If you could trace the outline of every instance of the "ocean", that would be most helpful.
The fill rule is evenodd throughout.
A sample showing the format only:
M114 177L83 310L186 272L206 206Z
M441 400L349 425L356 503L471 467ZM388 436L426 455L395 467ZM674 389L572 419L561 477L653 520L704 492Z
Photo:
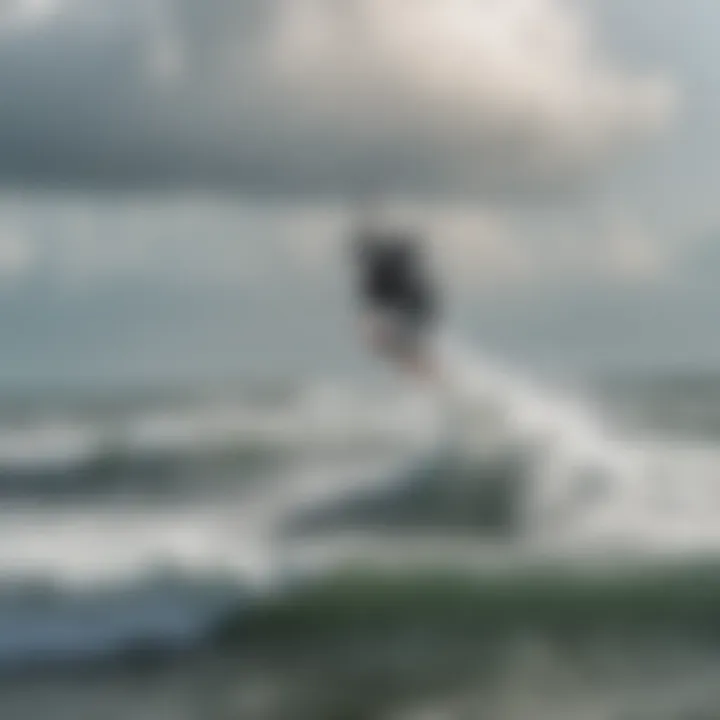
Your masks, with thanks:
M0 415L0 719L9 720L57 718L314 720L367 719L677 720L720 717L720 377L707 374L642 374L595 378L569 388L526 378L472 352L452 350L453 388L435 394L385 379L308 380L160 389L15 393L4 398Z

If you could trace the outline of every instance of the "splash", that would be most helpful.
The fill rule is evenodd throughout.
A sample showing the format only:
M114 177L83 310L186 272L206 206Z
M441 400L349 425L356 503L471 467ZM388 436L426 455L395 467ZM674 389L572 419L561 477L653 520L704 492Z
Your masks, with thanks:
M606 538L630 540L647 529L647 478L653 458L644 444L620 437L592 405L544 388L530 379L514 373L501 364L479 355L446 337L441 344L442 359L447 381L444 388L444 400L453 434L460 429L460 450L471 457L490 452L511 452L526 457L526 492L523 510L527 530L536 537L552 535L555 540Z

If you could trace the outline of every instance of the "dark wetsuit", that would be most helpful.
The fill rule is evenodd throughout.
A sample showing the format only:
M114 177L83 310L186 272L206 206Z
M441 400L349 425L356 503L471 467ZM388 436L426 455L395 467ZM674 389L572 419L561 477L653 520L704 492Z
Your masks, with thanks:
M424 329L433 322L437 313L437 302L434 290L428 279L421 247L413 237L400 234L366 234L356 238L356 248L360 270L360 293L364 304L374 311L396 314L405 324L418 330Z

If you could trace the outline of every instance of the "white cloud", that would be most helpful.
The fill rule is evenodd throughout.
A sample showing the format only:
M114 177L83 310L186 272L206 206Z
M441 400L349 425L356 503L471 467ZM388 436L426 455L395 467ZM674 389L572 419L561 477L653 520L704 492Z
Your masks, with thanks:
M406 202L388 203L374 214L382 224L409 229L427 244L431 261L446 281L455 285L466 285L484 288L527 283L537 274L532 257L532 243L516 230L510 216L494 208L487 206L433 202L418 203Z
M22 276L32 268L36 258L36 252L31 237L18 225L6 224L0 227L0 277L7 279L17 278Z
M265 89L255 100L269 100L268 132L276 134L290 161L304 157L304 147L316 154L325 143L325 156L305 161L319 175L337 173L339 165L374 164L400 182L423 184L422 178L408 176L423 170L461 186L480 188L561 180L598 169L630 141L653 134L671 118L675 93L667 79L634 77L612 69L602 58L586 20L561 0L405 0L399 3L380 0L287 0L278 4L263 40L258 44L254 65ZM283 142L293 142L293 156Z
M173 9L167 0L148 0L144 5L146 18L148 37L145 60L147 73L151 81L161 86L173 87L182 80L185 70L186 59L180 33L177 28Z
M669 77L637 75L618 68L597 43L588 16L564 0L28 0L20 13L29 18L53 18L52 26L28 44L9 42L4 47L3 88L19 122L0 129L0 142L13 147L2 169L11 178L92 183L192 182L284 196L341 197L376 189L407 195L450 194L481 197L501 192L518 199L528 192L566 191L610 168L628 146L661 130L673 117L676 93Z
M0 226L0 277L21 277L38 264L57 277L67 289L82 291L110 283L144 282L218 288L260 283L280 289L288 279L305 287L349 282L353 270L348 245L356 215L340 204L233 203L182 197L164 201L113 201L62 200L50 203L8 205L3 209L9 219ZM447 293L488 292L560 283L569 284L588 282L638 284L658 281L672 271L667 243L631 214L618 208L569 217L520 218L494 207L463 204L403 202L386 207L385 220L416 230L429 246L435 271Z
M74 202L61 204L60 211L56 217L55 268L68 286L81 289L105 283L139 278L189 285L228 283L240 284L257 276L261 270L255 240L261 233L250 209L220 202L205 202L199 198L180 197L162 202L151 199L146 202Z
M331 263L336 265L344 259L338 250L347 237L350 227L350 219L346 211L337 205L330 205L320 206L305 206L293 209L287 218L287 224L283 233L285 249L291 259L299 269L314 272L326 272Z
M428 245L432 263L444 286L460 292L519 288L557 283L574 284L587 282L643 284L659 281L671 272L671 261L666 243L638 218L623 209L588 210L570 215L545 216L531 213L520 220L511 213L493 207L463 204L398 202L385 204L375 215L381 223L411 230ZM348 264L348 257L343 251L352 228L352 216L336 207L297 210L289 217L285 235L287 247L302 269L318 275L336 270L337 262Z
M521 236L517 235L509 219L498 212L488 208L447 207L431 211L425 225L434 256L441 271L454 284L469 284L473 286L492 287L527 283L534 275L535 271L528 248L523 245Z
M666 276L670 271L669 248L658 239L639 219L623 214L615 214L609 218L600 241L600 264L605 273L616 280L632 284L656 281Z
M28 30L41 25L51 20L61 9L64 0L14 0L4 4L0 3L0 31L17 31Z

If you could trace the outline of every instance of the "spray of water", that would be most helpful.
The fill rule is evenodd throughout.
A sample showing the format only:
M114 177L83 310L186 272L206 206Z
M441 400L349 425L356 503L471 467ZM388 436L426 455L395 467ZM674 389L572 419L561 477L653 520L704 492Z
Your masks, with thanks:
M538 384L509 370L504 366L472 352L461 344L446 338L441 345L442 363L447 381L444 385L445 404L453 434L460 430L460 451L471 454L486 449L489 437L494 447L523 453L527 458L526 523L535 534L551 530L557 539L562 529L573 534L626 536L644 531L647 479L651 459L645 446L618 437L591 406L545 389Z

